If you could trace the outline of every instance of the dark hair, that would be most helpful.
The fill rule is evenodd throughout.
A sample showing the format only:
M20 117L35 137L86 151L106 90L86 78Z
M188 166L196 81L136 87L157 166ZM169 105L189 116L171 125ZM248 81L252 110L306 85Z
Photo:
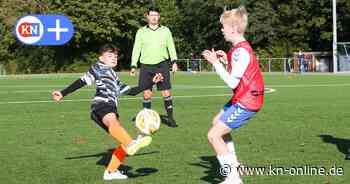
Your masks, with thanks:
M104 45L100 47L99 52L100 56L101 55L106 52L108 52L117 53L118 51L118 50L115 45L111 44L104 44Z
M160 9L156 6L149 6L147 10L147 14L151 13L149 12L152 11L160 13Z

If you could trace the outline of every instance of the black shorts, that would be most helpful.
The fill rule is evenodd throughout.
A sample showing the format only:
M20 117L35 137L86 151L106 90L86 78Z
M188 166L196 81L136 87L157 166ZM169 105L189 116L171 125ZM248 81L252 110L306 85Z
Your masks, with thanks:
M117 109L115 103L113 102L93 102L91 106L91 119L95 121L96 123L108 133L108 128L102 121L104 116L109 113L115 113L117 118L119 118L119 114L117 113Z
M157 72L162 74L164 78L163 81L157 83L157 89L160 90L167 90L171 89L170 77L169 64L167 61L163 61L163 62L157 64L151 65L145 64L141 64L140 71L139 82L139 86L140 88L145 90L147 89L151 89L151 91L154 84L153 82L153 78Z

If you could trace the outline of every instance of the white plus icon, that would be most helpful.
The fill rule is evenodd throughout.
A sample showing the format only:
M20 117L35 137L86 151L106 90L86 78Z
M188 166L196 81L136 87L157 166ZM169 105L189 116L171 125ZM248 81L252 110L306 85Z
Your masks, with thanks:
M61 28L60 25L60 20L58 19L56 19L56 27L54 28L48 28L48 32L56 32L56 41L60 40L60 33L63 32L68 32L68 28Z

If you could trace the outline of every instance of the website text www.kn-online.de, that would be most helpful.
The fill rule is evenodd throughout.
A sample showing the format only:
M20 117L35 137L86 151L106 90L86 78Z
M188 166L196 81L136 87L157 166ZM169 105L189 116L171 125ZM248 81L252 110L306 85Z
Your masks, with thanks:
M342 167L338 167L334 165L332 167L314 166L309 165L299 166L294 166L288 167L282 166L271 165L267 166L257 167L244 166L240 166L236 168L239 174L242 175L250 175L273 176L284 176L282 175L289 176L343 176L344 174L344 168ZM229 175L232 171L233 167L229 165L225 165L220 168L220 175L225 176Z

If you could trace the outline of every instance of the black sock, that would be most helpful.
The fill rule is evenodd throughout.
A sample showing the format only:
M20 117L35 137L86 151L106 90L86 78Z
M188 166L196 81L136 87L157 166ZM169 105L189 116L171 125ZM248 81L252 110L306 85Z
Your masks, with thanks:
M143 102L143 108L151 109L151 99L144 99Z
M173 106L172 97L170 96L166 97L164 97L164 107L167 113L168 117L173 119Z

